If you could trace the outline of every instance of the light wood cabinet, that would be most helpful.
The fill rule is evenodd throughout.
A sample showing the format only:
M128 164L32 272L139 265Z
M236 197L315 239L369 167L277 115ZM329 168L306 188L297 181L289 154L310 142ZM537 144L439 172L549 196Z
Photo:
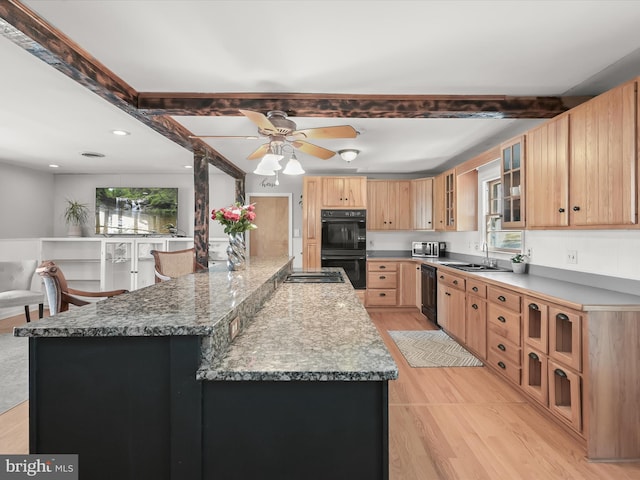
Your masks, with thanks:
M555 360L579 372L582 372L582 317L580 312L558 306L553 305L549 307L549 356Z
M319 268L321 265L321 207L320 203L321 199L322 177L308 177L306 175L303 179L303 242L303 268Z
M363 176L354 176L352 177L320 177L322 185L321 204L321 208L339 208L343 207L352 208L367 208L367 179Z
M446 230L456 230L456 179L455 170L450 170L444 173L444 222Z
M565 114L546 122L540 126L527 132L526 137L526 168L527 226L531 228L542 227L565 227L569 225L569 115Z
M410 230L412 227L411 180L368 180L367 185L368 211L367 230Z
M520 386L521 380L521 368L522 364L521 357L521 297L518 293L491 285L487 287L487 299L488 353L487 351L488 364L511 381Z
M417 305L416 273L416 262L398 262L398 306L403 307L413 307Z
M576 107L569 112L570 129L570 224L577 226L633 225L637 223L637 183L638 179L636 142L637 142L636 118L637 102L636 82L632 81L622 85L598 96Z
M529 345L525 345L523 349L522 389L529 395L544 406L548 406L548 381L547 356Z
M503 191L503 219L502 226L505 228L520 228L525 227L525 136L519 136L501 145L501 180Z
M550 359L548 362L548 385L549 407L550 411L566 422L573 428L578 431L582 431L581 376Z
M523 322L523 335L524 343L547 355L548 351L548 305L540 300L530 297L525 297L523 304L524 315Z
M434 208L433 213L434 221L434 229L438 231L444 231L445 229L445 175L441 174L434 178L433 201Z
M422 178L411 180L412 226L414 230L434 230L433 215L433 178Z
M464 344L466 343L465 336L466 323L465 318L465 278L440 270L438 271L437 302L438 322L444 330Z
M465 338L466 344L469 348L474 353L482 360L486 360L487 356L487 320L486 315L487 303L485 299L476 295L470 294L468 287L467 288L466 304L465 331L466 336Z
M366 306L373 307L383 307L416 308L419 304L418 296L416 269L420 267L413 261L396 261L368 260L367 265L367 275Z

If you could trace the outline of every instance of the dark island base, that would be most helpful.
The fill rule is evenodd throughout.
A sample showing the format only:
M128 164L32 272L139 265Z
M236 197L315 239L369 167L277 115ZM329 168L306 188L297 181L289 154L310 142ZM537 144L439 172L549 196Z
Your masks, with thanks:
M182 480L279 479L388 479L388 421L387 382L199 382L194 379L199 364L199 337L30 337L30 453L78 453L80 479Z

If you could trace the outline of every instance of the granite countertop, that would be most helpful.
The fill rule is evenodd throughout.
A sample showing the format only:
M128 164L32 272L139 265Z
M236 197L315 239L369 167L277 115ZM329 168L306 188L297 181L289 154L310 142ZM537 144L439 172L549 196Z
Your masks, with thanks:
M301 284L285 283L279 287L258 313L254 322L236 338L225 356L204 366L198 371L197 378L207 380L238 380L284 381L301 380L330 381L375 381L396 379L398 375L397 367L377 330L349 282L324 284Z
M404 251L367 251L367 257L378 260L383 259L393 260L410 259L420 263L426 263L445 268L452 273L468 277L480 278L487 283L506 288L515 289L524 294L530 293L537 296L541 296L551 301L572 305L575 309L587 311L604 310L640 310L640 295L634 295L601 288L594 287L546 277L528 274L518 274L511 272L468 272L440 265L443 263L468 262L451 257L430 258L412 257Z
M132 336L212 335L217 323L229 316L243 302L252 301L263 287L278 276L289 271L292 259L288 257L252 259L247 263L246 270L238 272L227 272L223 265L213 268L209 271L185 276L157 284L61 313L57 315L15 328L14 335L24 337L79 337Z

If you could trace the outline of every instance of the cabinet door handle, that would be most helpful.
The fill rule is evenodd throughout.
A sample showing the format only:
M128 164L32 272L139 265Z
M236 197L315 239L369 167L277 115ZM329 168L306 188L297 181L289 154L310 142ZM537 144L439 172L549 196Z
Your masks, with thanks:
M450 296L452 295L448 292L445 292L445 295Z
M565 314L561 313L559 313L556 315L556 319L562 321L569 321L569 317Z
M562 370L558 368L559 369L555 369L554 372L557 376L564 378L568 377L567 376L566 373Z
M504 302L506 302L506 298L503 296L501 295L497 297L499 301Z
M348 198L343 199L346 201L348 201Z
M505 369L506 369L506 365L501 361L500 360L497 364L500 368Z
M558 211L560 213L564 213L565 211L565 209L563 208L559 208Z
M456 280L454 280L453 283L454 285L458 285L458 281Z
M528 306L530 309L535 310L539 310L539 309L538 305L534 303L530 303Z
M577 211L576 212L580 210L580 207L578 206L574 206L573 209L573 211Z
M476 310L478 309L478 305L474 303L473 305L472 303L472 308Z
M472 290L475 292L478 292L478 288L474 286L473 288L472 286Z
M533 352L531 352L527 355L532 359L535 360L539 360L539 359L538 355Z
M506 347L502 344L498 344L497 347L499 349L502 351L506 351Z
M444 276L442 275L438 278L443 279L444 279Z
M506 319L502 316L498 316L497 318L500 322L505 323L506 323Z

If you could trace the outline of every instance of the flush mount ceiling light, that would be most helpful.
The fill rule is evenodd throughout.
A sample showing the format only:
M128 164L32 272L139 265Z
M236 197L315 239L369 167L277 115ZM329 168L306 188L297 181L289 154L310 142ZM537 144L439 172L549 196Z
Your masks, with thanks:
M81 155L90 158L101 158L105 157L105 155L101 153L96 152L92 152L86 151L88 152L82 152Z
M124 130L116 129L117 130L112 130L111 133L118 136L126 136L130 135L130 132Z
M353 149L345 149L338 151L338 152L342 159L346 161L346 162L350 162L355 159L358 155L359 154L359 150Z

